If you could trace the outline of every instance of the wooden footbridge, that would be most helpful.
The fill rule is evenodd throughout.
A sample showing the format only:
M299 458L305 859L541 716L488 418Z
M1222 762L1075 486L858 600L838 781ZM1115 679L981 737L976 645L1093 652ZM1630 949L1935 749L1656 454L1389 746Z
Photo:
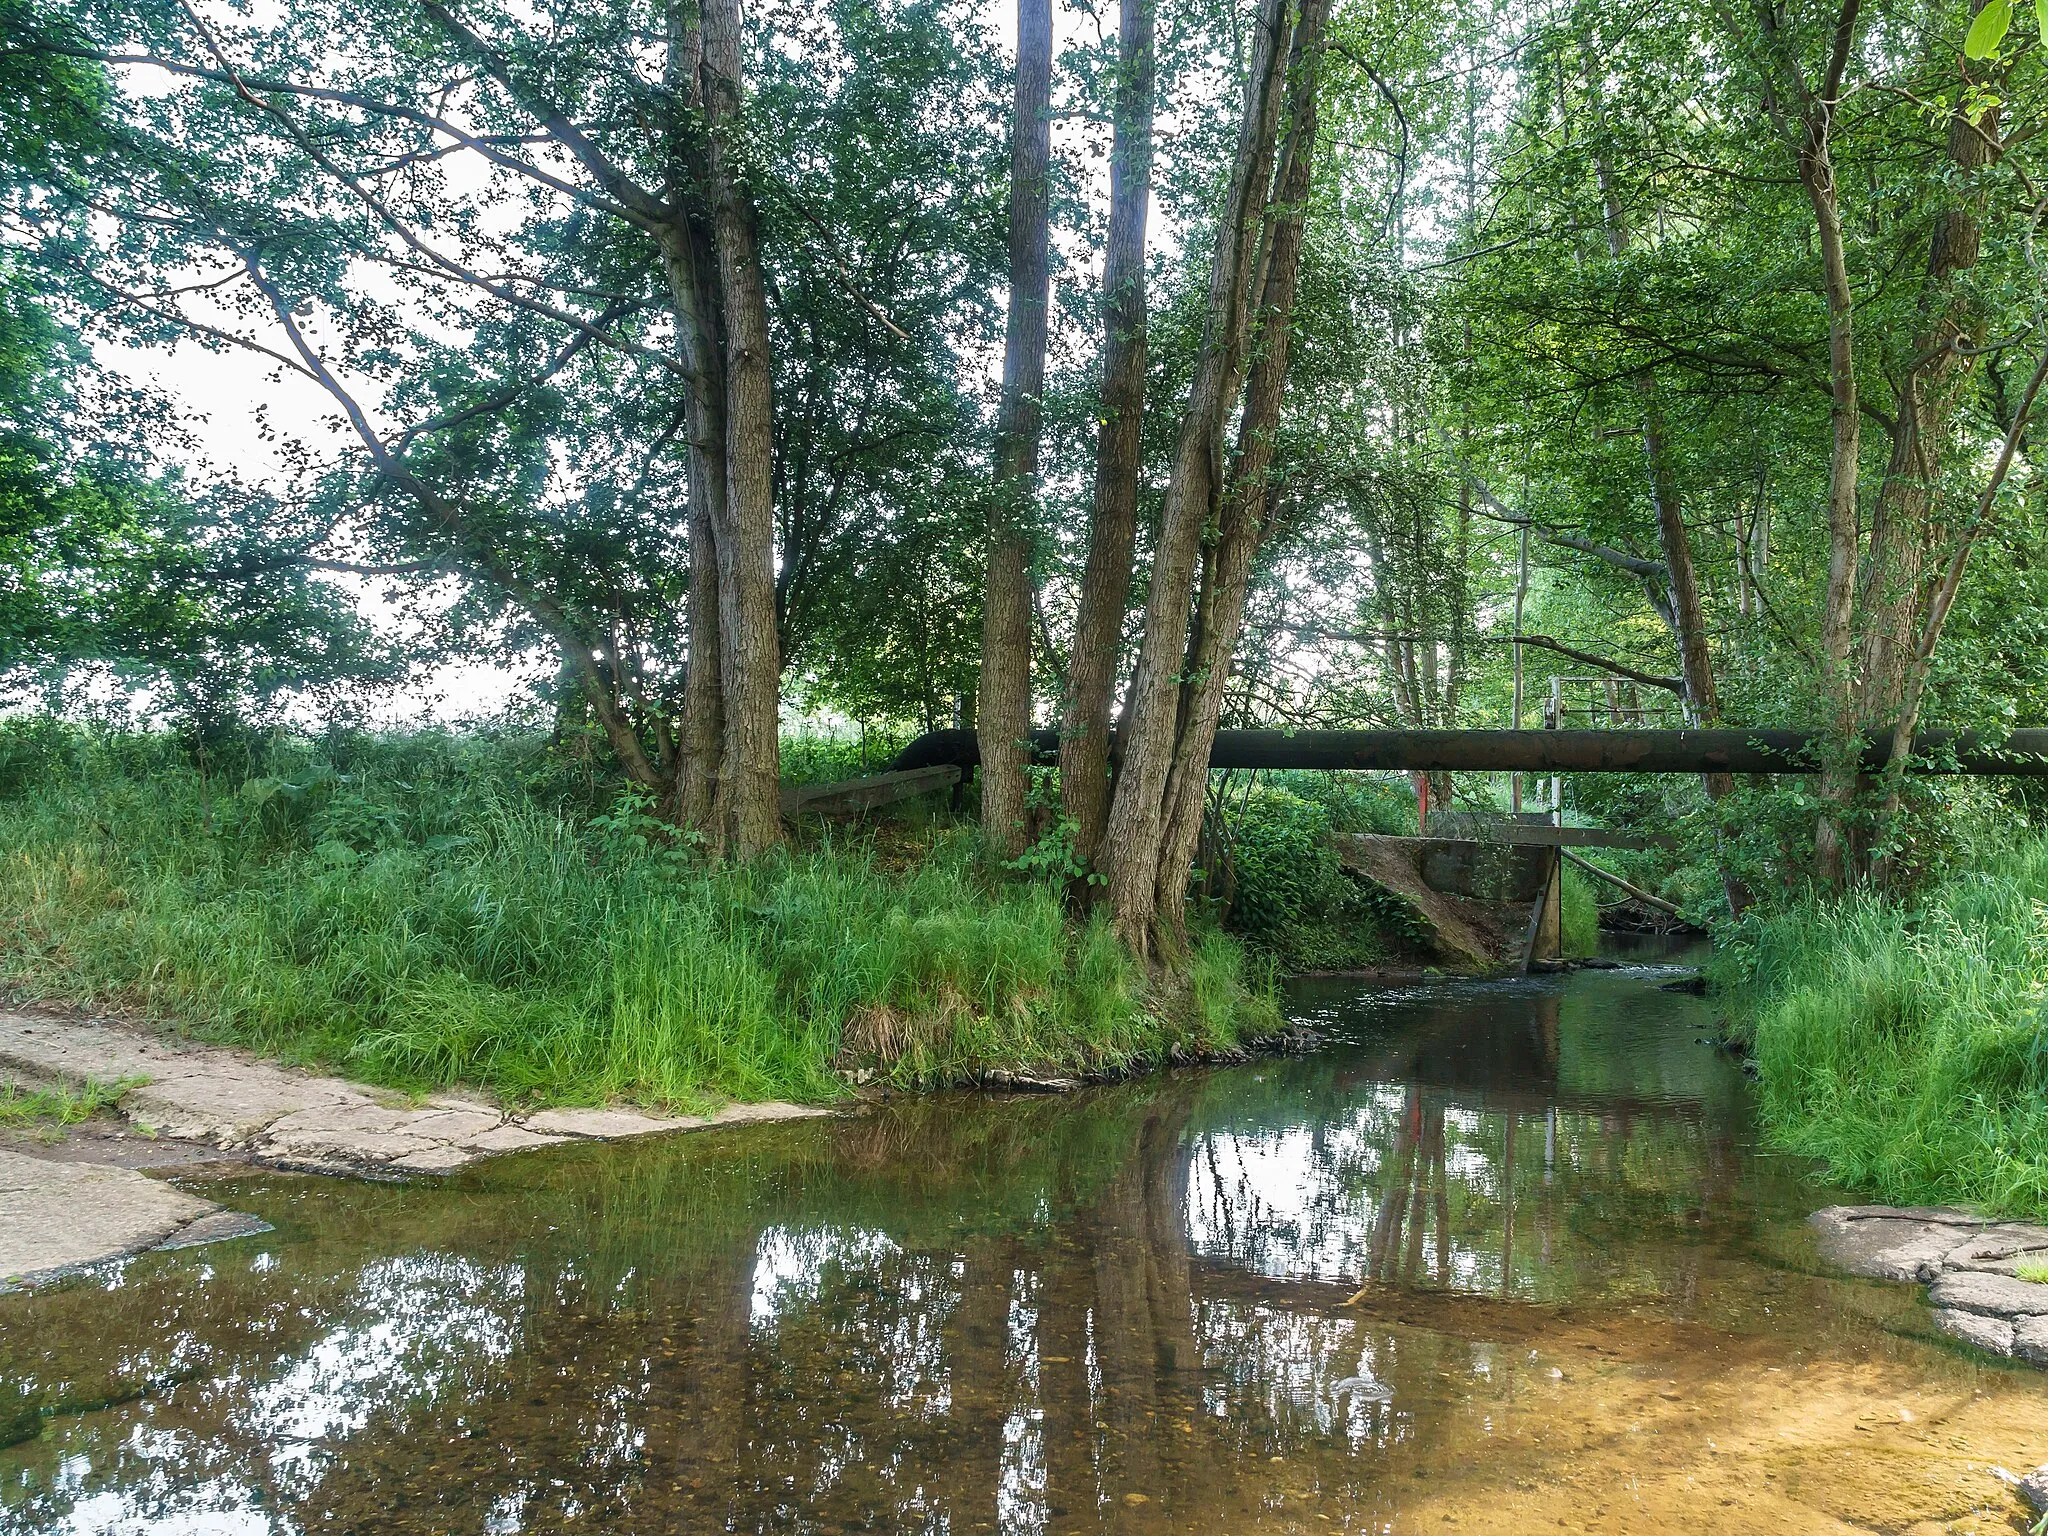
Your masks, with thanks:
M1428 824L1452 835L1414 838L1339 836L1336 850L1348 869L1382 886L1421 911L1447 961L1481 970L1507 962L1523 970L1559 955L1561 865L1568 860L1646 905L1676 910L1572 853L1575 847L1648 848L1671 841L1557 824L1554 815L1515 818L1439 817ZM1817 733L1778 729L1552 729L1534 730L1220 730L1211 751L1210 768L1530 773L1811 774L1820 772L1824 739ZM962 785L981 760L975 731L947 728L914 739L880 774L836 783L792 787L782 794L784 816L855 814ZM1928 728L1917 734L1906 770L1913 773L2048 777L2048 728L2025 728L2002 735ZM1890 738L1883 734L1862 755L1860 771L1877 774L1890 762ZM1057 762L1058 733L1039 729L1030 735L1034 762ZM1502 936L1498 913L1528 903L1529 917L1518 933Z

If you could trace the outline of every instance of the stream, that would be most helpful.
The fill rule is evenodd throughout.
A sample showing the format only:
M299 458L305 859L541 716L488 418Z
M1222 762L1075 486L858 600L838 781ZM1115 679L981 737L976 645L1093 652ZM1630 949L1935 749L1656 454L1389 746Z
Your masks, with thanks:
M920 1532L2011 1531L2017 1509L1988 1469L2048 1461L2048 1376L1978 1356L1936 1334L1914 1288L1834 1277L1816 1259L1804 1216L1841 1196L1757 1142L1740 1065L1710 1045L1712 1003L1662 988L1672 968L1633 960L1616 969L1521 981L1391 987L1325 977L1293 984L1289 1011L1324 1039L1312 1054L1174 1072L1063 1096L934 1095L847 1117L496 1158L447 1183L375 1184L254 1169L184 1182L276 1230L220 1245L144 1256L64 1287L0 1299L0 1442L0 1533Z

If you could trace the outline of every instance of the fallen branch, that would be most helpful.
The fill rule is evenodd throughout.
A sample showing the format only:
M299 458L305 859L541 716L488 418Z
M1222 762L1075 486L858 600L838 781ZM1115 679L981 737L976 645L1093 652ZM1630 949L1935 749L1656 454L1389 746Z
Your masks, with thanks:
M1559 849L1562 857L1581 869L1617 888L1636 901L1672 916L1682 918L1683 914L1677 906L1637 887L1624 879L1565 849Z

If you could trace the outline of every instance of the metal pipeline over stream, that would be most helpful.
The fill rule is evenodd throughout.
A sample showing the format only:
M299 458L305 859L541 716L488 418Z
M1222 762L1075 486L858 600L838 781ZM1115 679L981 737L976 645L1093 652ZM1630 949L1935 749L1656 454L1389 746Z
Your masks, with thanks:
M1823 744L1820 732L1776 729L1657 729L1455 730L1219 730L1210 757L1211 769L1280 769L1664 773L1817 773ZM1917 733L1908 769L1916 773L2048 777L2048 728L2021 728L2002 735L1930 728ZM947 729L928 733L909 744L889 766L892 772L951 765L967 770L979 765L979 746L973 729ZM1047 764L1057 759L1058 732L1043 728L1031 733L1034 758ZM1864 750L1863 771L1877 773L1890 759L1888 735Z

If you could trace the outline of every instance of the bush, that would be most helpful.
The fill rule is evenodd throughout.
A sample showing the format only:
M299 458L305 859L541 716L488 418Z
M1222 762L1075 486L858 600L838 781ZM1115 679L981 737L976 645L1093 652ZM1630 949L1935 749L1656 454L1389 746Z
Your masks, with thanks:
M203 796L196 774L170 758L138 778L120 765L132 743L77 740L0 807L1 978L27 994L127 1001L215 1036L412 1089L474 1081L515 1097L574 1102L619 1095L670 1105L710 1096L832 1098L851 1067L909 1085L955 1080L999 1066L1107 1073L1174 1054L1224 1050L1279 1023L1267 985L1246 986L1243 955L1222 935L1204 937L1190 973L1172 993L1157 992L1103 928L1070 926L1055 888L990 872L970 828L929 829L906 869L884 869L860 836L733 867L708 868L628 799L587 817L551 776L544 744L430 735L352 742L341 767L302 742L274 745L259 777Z
M1287 788L1258 784L1233 805L1230 826L1235 888L1228 919L1232 927L1289 970L1357 968L1406 954L1412 946L1412 919L1402 904L1343 872L1330 840L1332 832L1383 831L1401 824L1381 796L1338 781L1334 775L1276 775L1292 782Z
M2048 991L2048 839L2036 839L1974 873L1950 875L1912 908L1866 894L1831 903L1809 902L1743 923L1726 935L1717 966L1749 1033L1762 1081L1764 1118L1780 1144L1825 1159L1833 1176L1901 1202L1963 1202L1996 1211L2038 1214L2048 1210L2048 1035L2041 1004Z

